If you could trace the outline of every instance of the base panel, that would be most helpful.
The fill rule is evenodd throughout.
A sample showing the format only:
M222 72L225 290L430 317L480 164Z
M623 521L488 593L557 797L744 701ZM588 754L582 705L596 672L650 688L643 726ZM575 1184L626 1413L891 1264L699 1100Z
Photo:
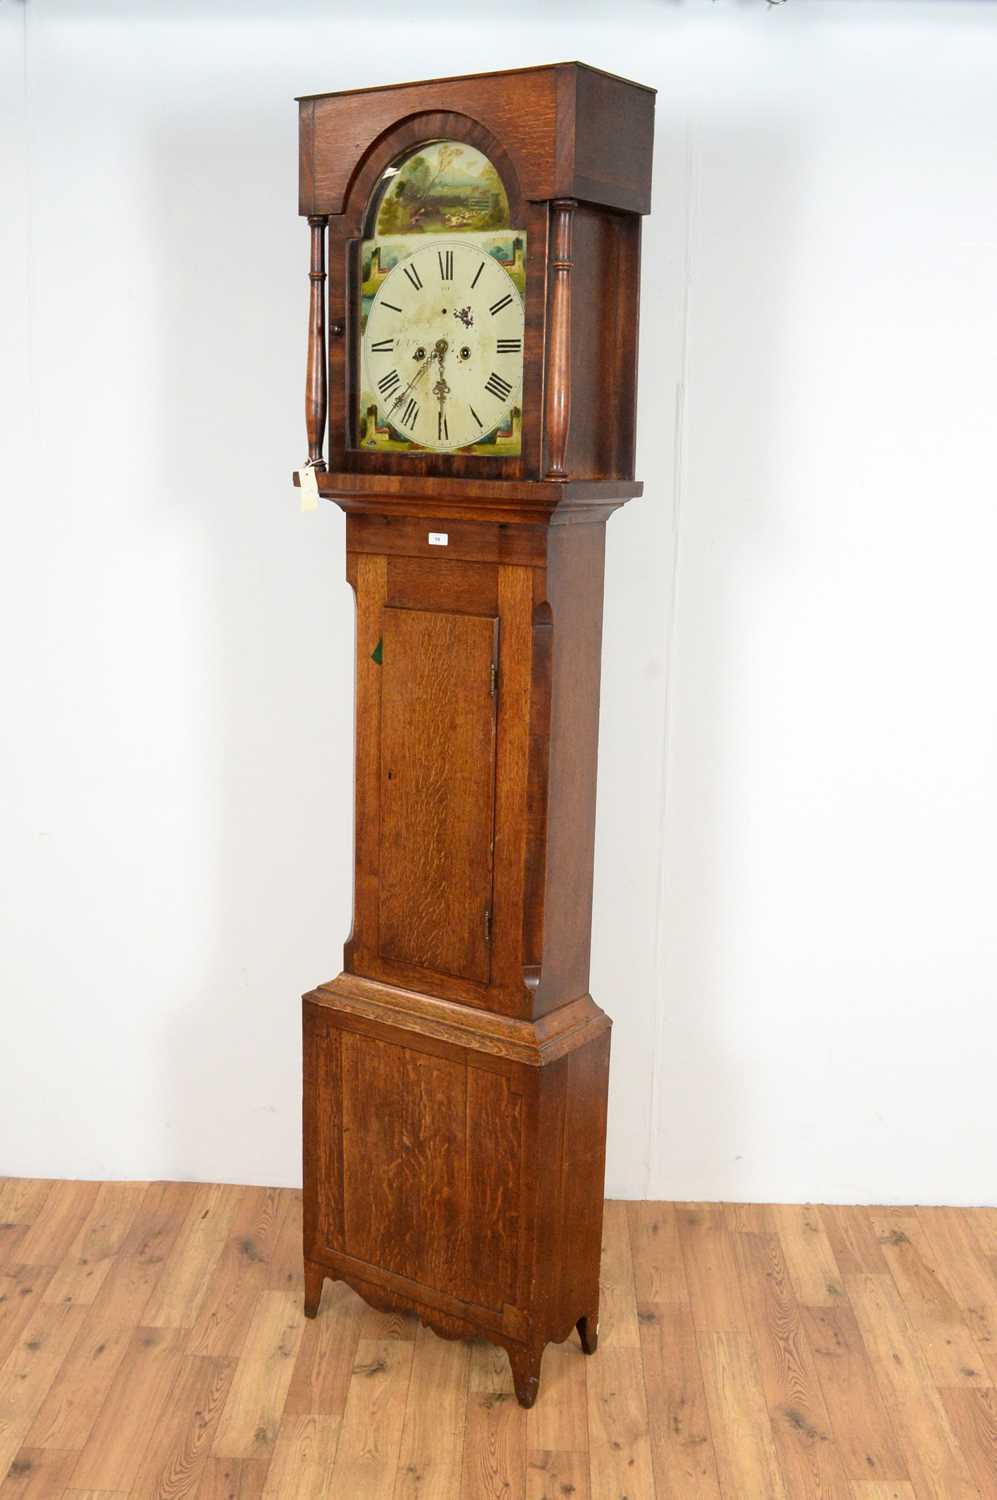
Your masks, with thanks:
M435 1017L416 1012L399 1020L397 993L381 1008L373 998L358 1009L354 985L339 1009L329 987L304 1001L305 1116L304 1239L307 1315L317 1313L323 1278L343 1280L374 1306L411 1312L445 1338L482 1337L508 1351L519 1402L531 1406L537 1392L543 1348L568 1338L576 1324L587 1352L594 1352L598 1311L603 1192L605 1118L610 1025L589 999L585 1024L573 1026L552 1048L516 1046L497 1052L491 1018L483 1017L480 1039L471 1014L444 1036Z

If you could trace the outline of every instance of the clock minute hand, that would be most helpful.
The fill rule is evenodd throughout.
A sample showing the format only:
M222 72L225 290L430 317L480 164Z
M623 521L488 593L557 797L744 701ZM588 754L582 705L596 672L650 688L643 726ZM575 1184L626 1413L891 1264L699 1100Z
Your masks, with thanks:
M393 412L411 391L417 382L424 377L429 368L430 361L434 356L430 354L430 359L424 362L416 373L402 390L393 400L391 405L389 414Z

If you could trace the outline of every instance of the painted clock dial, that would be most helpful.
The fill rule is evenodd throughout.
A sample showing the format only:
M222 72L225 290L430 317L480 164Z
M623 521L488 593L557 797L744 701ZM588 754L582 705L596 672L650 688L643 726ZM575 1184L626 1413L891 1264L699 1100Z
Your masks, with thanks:
M521 452L526 234L509 226L508 198L496 169L483 154L465 143L438 141L421 146L384 175L373 196L361 252L361 333L359 353L357 431L360 448L399 453L425 451L506 457Z

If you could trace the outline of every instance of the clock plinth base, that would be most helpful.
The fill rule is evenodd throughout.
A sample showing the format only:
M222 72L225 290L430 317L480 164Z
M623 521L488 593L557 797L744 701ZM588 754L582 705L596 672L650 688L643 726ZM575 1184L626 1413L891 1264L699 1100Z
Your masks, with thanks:
M375 1307L412 1312L444 1338L482 1337L508 1351L518 1400L527 1407L536 1399L544 1347L567 1339L576 1325L586 1351L593 1352L598 1303L610 1023L589 996L573 1002L563 1025L556 1012L536 1022L513 1021L427 996L412 996L413 1010L404 1010L405 992L345 974L304 999L305 1055L305 1313L316 1315L324 1278L343 1280Z

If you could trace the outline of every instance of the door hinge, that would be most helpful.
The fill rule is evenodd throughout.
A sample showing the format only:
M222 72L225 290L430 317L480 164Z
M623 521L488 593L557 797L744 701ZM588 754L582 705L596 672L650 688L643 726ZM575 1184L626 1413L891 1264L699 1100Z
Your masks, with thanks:
M497 691L497 680L498 668L497 663L493 661L490 667L490 695L494 697Z
M485 942L490 945L492 933L492 911L490 906L486 906L484 913L484 924Z

